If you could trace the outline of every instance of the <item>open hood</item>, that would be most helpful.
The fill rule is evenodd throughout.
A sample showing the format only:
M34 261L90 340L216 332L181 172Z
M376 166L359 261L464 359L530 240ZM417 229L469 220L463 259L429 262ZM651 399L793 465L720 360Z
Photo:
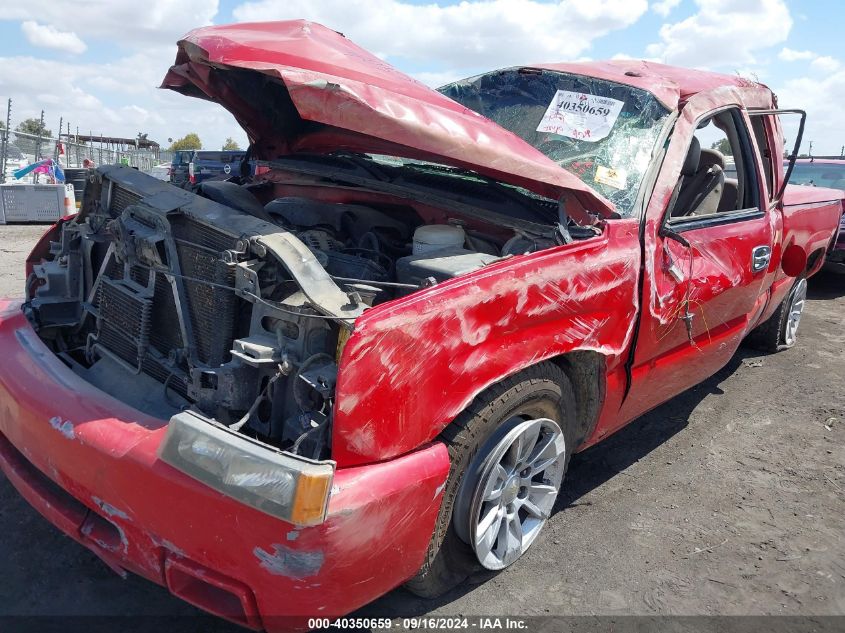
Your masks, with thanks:
M609 218L615 211L613 204L517 136L402 73L333 30L304 20L203 27L190 32L178 45L177 58L160 87L219 103L232 113L252 141L255 158L268 159L298 152L356 151L400 156L459 166L525 188L555 200L565 194L574 195L583 209ZM578 220L578 209L568 208Z

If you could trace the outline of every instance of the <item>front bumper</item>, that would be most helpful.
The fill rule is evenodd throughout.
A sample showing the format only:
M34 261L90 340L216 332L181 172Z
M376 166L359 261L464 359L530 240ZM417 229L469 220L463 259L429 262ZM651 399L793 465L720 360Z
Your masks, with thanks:
M308 618L344 615L403 583L420 568L435 524L450 463L445 445L437 443L386 463L337 470L325 523L301 529L224 496L155 458L168 422L149 417L94 388L66 367L41 341L22 314L18 302L0 301L0 437L0 467L25 499L58 528L93 551L118 574L128 570L169 588L174 594L206 610L251 627L278 630L304 627Z

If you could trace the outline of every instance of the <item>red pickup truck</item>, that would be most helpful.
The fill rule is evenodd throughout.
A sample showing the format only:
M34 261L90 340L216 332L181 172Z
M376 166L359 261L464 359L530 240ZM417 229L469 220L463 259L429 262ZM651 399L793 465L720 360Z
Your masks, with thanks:
M303 21L200 28L185 36L162 87L224 105L247 131L258 175L203 183L195 195L122 166L101 167L89 176L80 215L61 221L46 234L27 261L26 300L0 304L0 465L14 486L45 517L119 571L141 574L195 605L251 627L319 626L324 618L345 614L404 582L420 595L437 595L479 568L504 569L521 557L552 515L570 457L723 367L745 338L772 352L794 344L807 286L838 231L843 192L813 188L784 188L781 130L774 96L767 87L740 78L635 61L545 64L501 69L431 91L329 29ZM737 166L735 177L725 177L724 158L707 140L726 137Z

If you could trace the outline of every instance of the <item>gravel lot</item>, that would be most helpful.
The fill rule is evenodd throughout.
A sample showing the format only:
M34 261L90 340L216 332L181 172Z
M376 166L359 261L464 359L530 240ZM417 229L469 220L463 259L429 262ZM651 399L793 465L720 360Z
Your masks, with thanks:
M477 578L437 601L423 601L400 589L364 608L358 615L399 617L428 614L496 615L667 614L728 614L845 615L845 277L821 274L810 282L810 297L796 348L768 357L744 349L717 375L643 417L607 441L573 458L558 510L533 548L517 565L503 574ZM189 615L197 612L161 588L134 576L121 581L92 554L58 532L26 504L0 474L0 614ZM24 258L45 226L0 226L0 296L21 295ZM196 630L193 622L186 620L168 625L167 630ZM202 630L230 630L228 624L214 622Z

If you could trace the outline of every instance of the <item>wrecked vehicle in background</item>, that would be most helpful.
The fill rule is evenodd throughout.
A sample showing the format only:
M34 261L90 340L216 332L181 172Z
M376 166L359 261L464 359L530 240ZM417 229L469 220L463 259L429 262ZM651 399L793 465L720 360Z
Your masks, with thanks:
M570 457L724 366L745 337L772 351L794 344L808 279L820 266L842 213L841 191L785 188L776 100L767 87L734 77L631 61L533 66L497 70L432 92L327 28L301 21L201 28L186 36L162 87L218 102L232 112L252 140L249 154L265 172L251 180L203 183L196 195L119 166L103 167L91 174L79 216L56 224L29 256L25 303L6 301L0 309L0 347L8 361L0 371L0 464L16 488L46 517L117 570L141 574L195 605L248 626L278 629L349 612L403 583L425 597L442 593L479 567L503 570L521 557L549 519ZM723 155L702 148L695 134L710 126L726 135L736 159L736 178L725 178Z

